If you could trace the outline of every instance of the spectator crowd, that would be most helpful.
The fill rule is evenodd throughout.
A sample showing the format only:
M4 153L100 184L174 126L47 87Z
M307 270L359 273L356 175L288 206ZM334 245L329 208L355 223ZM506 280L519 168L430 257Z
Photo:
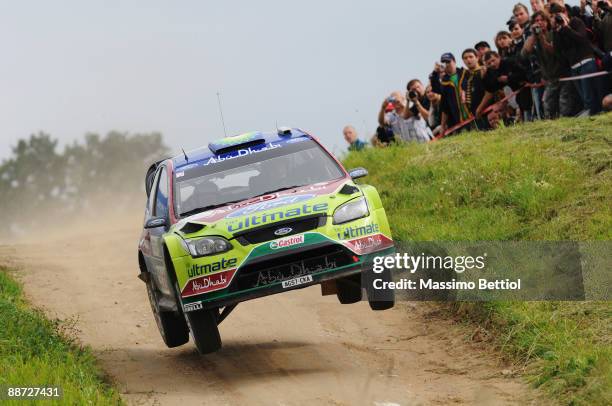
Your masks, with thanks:
M486 40L462 51L460 62L452 52L444 52L426 82L414 78L407 83L405 92L394 91L382 102L378 116L378 128L370 142L375 146L383 146L393 142L406 141L426 142L470 130L490 130L520 122L595 114L612 109L611 79L612 63L612 0L580 0L580 6L570 6L563 0L530 0L530 8L521 2L514 6L506 30L499 31L493 38L494 49ZM354 127L348 125L343 131L350 150L360 150L367 144L360 140Z

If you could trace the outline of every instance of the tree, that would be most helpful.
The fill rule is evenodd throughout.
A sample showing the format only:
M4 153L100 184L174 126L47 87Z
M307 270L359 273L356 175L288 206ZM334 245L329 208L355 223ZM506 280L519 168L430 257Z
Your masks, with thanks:
M12 229L30 226L45 216L55 220L85 207L91 207L93 199L103 196L110 197L116 203L141 193L144 189L144 175L150 163L167 155L169 149L164 145L161 133L141 134L131 135L127 133L111 132L104 137L91 133L85 135L83 143L76 142L66 147L61 155L57 151L58 140L42 132L31 136L26 140L20 140L12 150L12 157L0 164L0 227Z

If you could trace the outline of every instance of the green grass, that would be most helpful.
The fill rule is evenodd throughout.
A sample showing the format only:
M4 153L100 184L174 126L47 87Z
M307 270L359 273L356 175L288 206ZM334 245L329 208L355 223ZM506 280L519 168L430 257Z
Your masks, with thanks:
M106 383L94 357L89 349L79 346L67 331L71 327L58 321L49 321L40 311L30 308L23 298L21 287L8 275L8 270L0 267L0 385L23 386L62 386L64 396L61 401L46 402L56 404L79 404L114 405L122 403L118 393ZM3 401L2 404L24 405L23 401Z
M363 166L371 172L367 182L377 187L381 195L396 239L407 241L568 240L584 241L609 240L612 235L612 147L612 113L593 118L546 121L512 127L488 133L467 133L430 144L413 144L349 154L343 161L347 168ZM498 347L520 367L524 367L526 378L561 404L581 405L612 404L611 338L612 315L609 302L490 302L457 304L453 306L454 314L477 324L491 332Z

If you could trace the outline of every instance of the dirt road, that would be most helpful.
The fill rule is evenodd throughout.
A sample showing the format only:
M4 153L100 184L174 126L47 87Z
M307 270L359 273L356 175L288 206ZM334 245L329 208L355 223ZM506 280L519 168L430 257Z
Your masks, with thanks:
M465 339L470 333L435 315L435 308L426 304L402 303L390 311L373 313L366 303L341 306L334 297L321 297L318 287L311 288L244 303L220 326L225 345L220 353L200 357L191 343L179 349L166 349L157 331L142 281L137 279L136 248L140 225L140 214L123 219L99 218L93 228L86 223L54 233L41 233L34 237L39 241L0 246L0 261L17 267L29 300L56 318L78 318L81 340L92 347L125 398L130 404L237 405L346 405L521 404L531 395L518 378L510 378L502 365L489 353Z

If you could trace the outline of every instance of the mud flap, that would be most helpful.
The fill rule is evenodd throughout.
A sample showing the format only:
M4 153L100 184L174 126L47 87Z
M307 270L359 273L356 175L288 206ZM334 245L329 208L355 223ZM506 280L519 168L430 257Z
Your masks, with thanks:
M322 296L327 296L334 295L337 293L337 289L336 280L328 280L326 281L325 281L320 284L321 288L321 292Z

